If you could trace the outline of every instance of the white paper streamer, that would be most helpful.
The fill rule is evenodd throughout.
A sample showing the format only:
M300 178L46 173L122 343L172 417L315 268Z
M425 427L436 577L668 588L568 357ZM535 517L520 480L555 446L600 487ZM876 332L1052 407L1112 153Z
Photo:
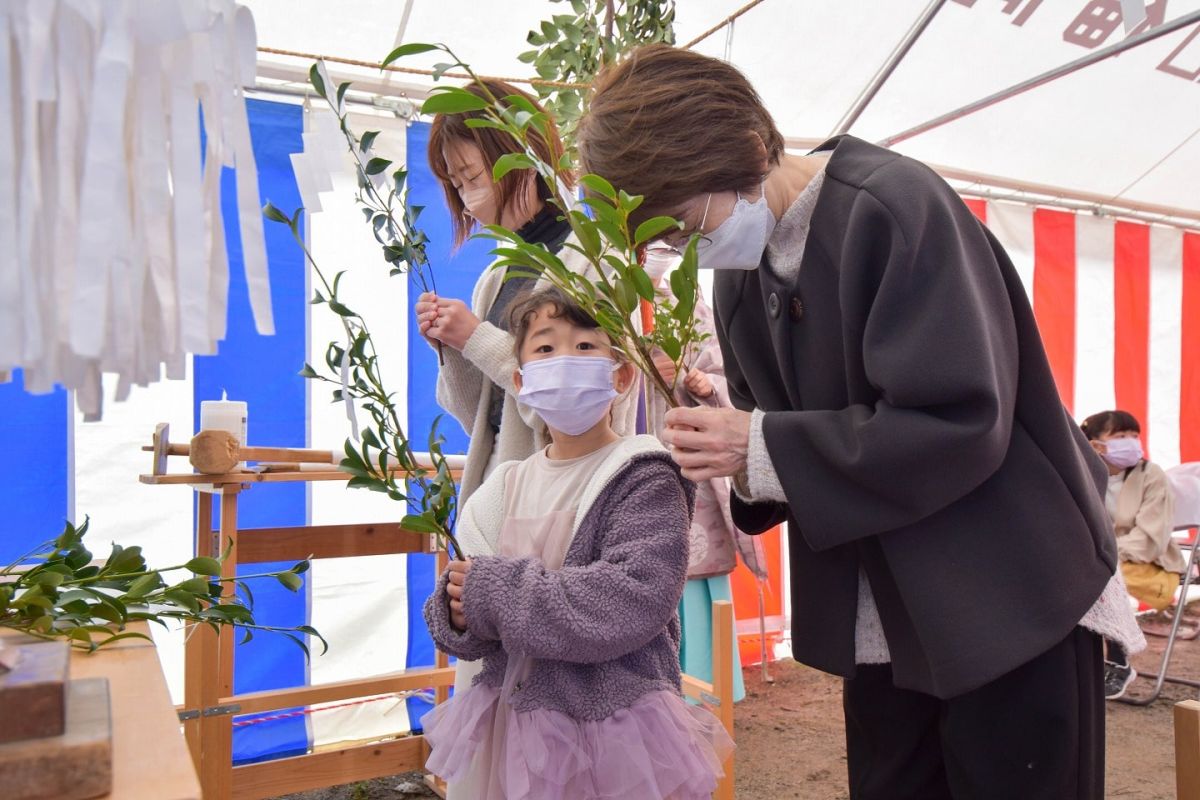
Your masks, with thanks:
M28 390L48 393L58 384L73 390L86 418L99 417L101 372L116 374L119 400L134 386L184 374L187 353L212 354L225 333L229 278L220 193L222 167L236 168L237 213L250 303L259 334L274 332L260 199L243 87L254 83L256 33L251 12L229 0L42 0L0 3L0 147L0 372L23 368ZM207 137L202 168L201 120Z

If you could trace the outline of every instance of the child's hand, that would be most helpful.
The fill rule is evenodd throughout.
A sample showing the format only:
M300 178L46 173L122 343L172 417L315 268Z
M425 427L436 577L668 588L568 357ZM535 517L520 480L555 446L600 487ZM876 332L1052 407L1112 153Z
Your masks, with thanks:
M692 368L687 374L684 380L685 388L694 396L701 399L710 397L714 392L714 388L712 383L707 374L696 368Z
M450 618L452 626L459 630L467 631L467 621L464 614L462 600L466 577L471 567L470 561L450 561L448 568L448 575L447 594L449 598Z
M656 349L652 355L652 360L655 368L659 373L667 384L672 384L676 375L676 368L674 362L662 350Z

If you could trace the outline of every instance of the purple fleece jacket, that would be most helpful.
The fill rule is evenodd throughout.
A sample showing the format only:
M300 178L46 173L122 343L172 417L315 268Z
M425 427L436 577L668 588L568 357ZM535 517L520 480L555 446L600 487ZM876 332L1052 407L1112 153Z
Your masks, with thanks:
M695 490L664 451L638 454L612 476L582 520L559 571L547 570L538 559L489 556L474 558L464 586L464 609L468 630L461 633L450 626L445 573L425 605L424 615L433 639L444 652L466 660L484 659L484 666L474 683L499 689L503 682L508 652L526 653L534 659L528 677L515 688L511 704L519 712L541 709L556 710L578 720L602 720L654 690L680 691L678 606L686 578L689 530Z

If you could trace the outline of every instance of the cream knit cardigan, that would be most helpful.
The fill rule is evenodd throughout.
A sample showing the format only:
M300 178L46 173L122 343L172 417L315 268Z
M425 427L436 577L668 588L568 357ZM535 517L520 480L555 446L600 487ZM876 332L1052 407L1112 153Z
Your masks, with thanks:
M522 460L550 443L547 429L535 412L517 401L513 374L518 368L512 334L482 320L460 352L452 347L443 347L444 364L440 368L436 389L436 398L440 406L459 422L470 438L459 496L460 508L482 482L486 466L495 452L497 463ZM500 289L505 270L489 266L476 282L471 301L472 312L481 320L485 319ZM612 427L619 436L635 434L638 396L641 384L639 379L631 389L613 401ZM494 435L488 422L492 393L497 386L505 391L500 430ZM564 244L558 255L567 266L584 275L591 273L591 264L580 254ZM535 291L550 285L543 277L535 283Z

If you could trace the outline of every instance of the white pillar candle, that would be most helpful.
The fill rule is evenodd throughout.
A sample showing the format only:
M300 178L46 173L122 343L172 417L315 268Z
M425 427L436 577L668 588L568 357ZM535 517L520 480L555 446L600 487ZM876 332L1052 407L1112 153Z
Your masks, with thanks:
M201 401L200 408L200 430L221 430L229 432L237 439L239 446L243 447L247 446L248 419L248 407L245 401L229 401L223 391L222 400ZM246 462L242 462L240 466L244 467Z

